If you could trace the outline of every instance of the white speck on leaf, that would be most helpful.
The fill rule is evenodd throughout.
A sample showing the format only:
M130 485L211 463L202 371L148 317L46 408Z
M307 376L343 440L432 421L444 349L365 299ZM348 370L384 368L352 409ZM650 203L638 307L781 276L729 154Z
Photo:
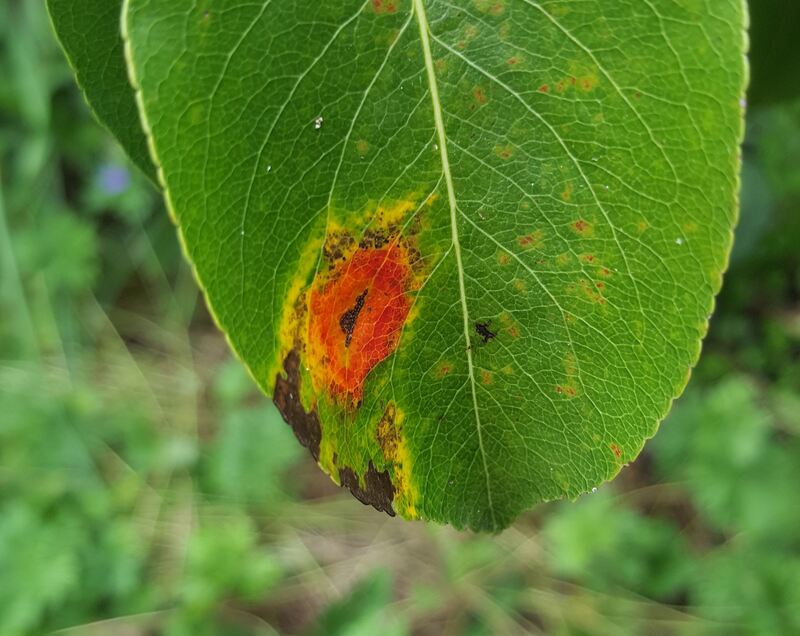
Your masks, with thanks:
M269 164L267 167L267 172L271 172L272 168L271 164L270 166Z
M683 245L684 241L684 239L682 238L677 238L675 241L676 244L679 245Z
M324 120L322 116L318 116L314 121L314 128L318 130L321 128Z

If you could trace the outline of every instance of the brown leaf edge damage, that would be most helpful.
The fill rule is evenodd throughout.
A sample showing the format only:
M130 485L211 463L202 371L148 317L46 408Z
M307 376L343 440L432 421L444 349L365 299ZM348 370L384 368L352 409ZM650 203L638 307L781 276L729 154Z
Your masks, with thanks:
M290 425L298 441L309 450L315 461L319 460L321 437L321 427L318 415L313 409L307 413L300 400L300 357L294 348L286 357L283 364L286 378L280 372L276 375L273 399L284 420ZM355 498L362 502L390 515L395 516L392 504L395 492L388 472L378 472L371 461L364 476L364 486L362 487L355 472L349 468L339 468L339 477L342 487L348 488Z

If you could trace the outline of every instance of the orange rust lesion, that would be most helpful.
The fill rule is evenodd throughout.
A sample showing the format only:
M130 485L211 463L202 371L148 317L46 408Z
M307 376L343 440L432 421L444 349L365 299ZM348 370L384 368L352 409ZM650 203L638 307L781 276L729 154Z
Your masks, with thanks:
M593 228L591 224L584 219L580 218L573 222L571 226L574 231L579 234L583 235L588 236L593 234Z
M316 390L325 390L331 397L357 402L362 398L364 382L369 372L396 349L402 329L411 308L414 283L411 250L396 237L386 244L363 243L343 260L334 264L330 271L316 278L310 290L308 299L309 313L307 339L307 354Z
M488 99L483 89L479 86L475 86L472 91L474 100L480 105L483 105L487 103Z
M518 238L518 243L521 247L531 249L537 249L541 247L543 243L544 235L543 231L539 229Z
M375 14L393 14L397 12L398 8L398 0L371 0L371 5Z
M450 374L453 370L453 366L451 362L447 361L440 363L436 369L435 374L438 379L440 379Z

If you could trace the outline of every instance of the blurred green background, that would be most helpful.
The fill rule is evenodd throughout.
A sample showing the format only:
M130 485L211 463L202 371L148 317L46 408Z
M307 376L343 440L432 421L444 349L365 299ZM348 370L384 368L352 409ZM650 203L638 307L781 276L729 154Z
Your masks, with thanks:
M742 215L731 265L701 360L689 388L643 455L614 482L575 502L540 506L499 536L475 536L440 527L389 519L340 492L314 465L266 398L258 394L210 321L158 195L128 163L110 136L92 121L50 31L43 4L35 0L1 0L0 5L0 557L0 636L39 634L149 636L309 634L358 636L526 634L614 635L641 634L800 634L800 100L798 4L767 0L754 7L753 82L744 155Z

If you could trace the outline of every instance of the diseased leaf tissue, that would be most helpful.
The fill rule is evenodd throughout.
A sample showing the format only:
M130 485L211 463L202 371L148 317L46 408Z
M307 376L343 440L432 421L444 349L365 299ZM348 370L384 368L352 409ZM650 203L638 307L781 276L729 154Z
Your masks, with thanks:
M688 380L726 264L736 215L745 61L745 13L742 0L471 0L343 0L336 2L215 0L127 0L121 9L125 62L155 166L187 252L213 312L231 344L322 468L362 501L393 515L433 520L476 529L500 530L535 502L579 495L611 477L637 454ZM50 13L80 78L92 77L92 66L60 18L64 6L53 0ZM97 83L87 82L87 99L95 100ZM88 12L100 0L81 0Z

